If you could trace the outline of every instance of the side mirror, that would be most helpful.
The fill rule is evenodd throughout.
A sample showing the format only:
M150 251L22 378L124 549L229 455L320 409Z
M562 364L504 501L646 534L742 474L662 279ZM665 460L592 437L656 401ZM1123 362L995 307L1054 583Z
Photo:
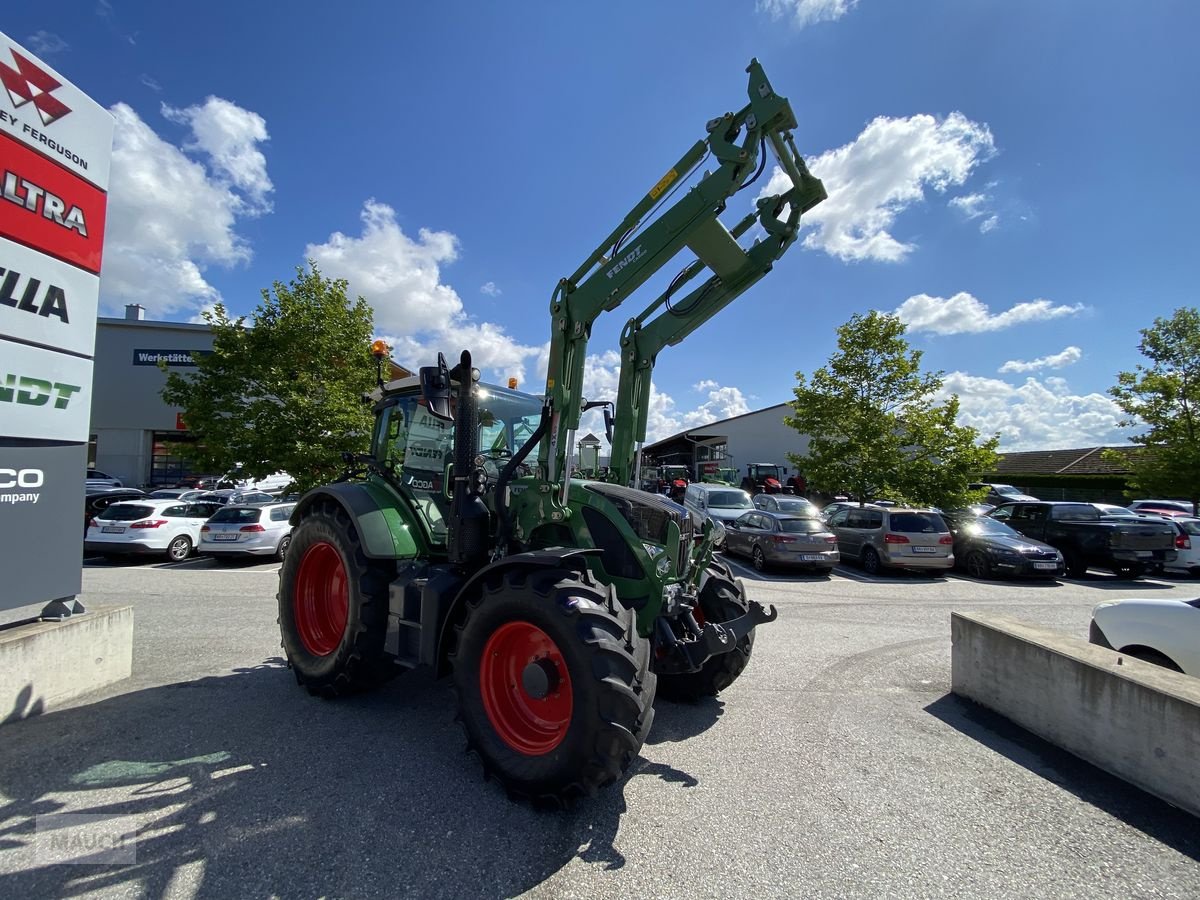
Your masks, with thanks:
M421 392L431 414L442 421L453 421L450 407L451 391L450 375L444 355L439 351L437 366L420 367L419 373Z
M612 403L607 403L603 410L603 415L606 433L606 438L611 446L613 438L615 416Z

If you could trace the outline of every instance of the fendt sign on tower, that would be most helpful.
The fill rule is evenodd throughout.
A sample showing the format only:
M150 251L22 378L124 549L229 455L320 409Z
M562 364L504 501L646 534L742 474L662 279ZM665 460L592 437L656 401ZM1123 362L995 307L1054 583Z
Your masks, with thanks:
M74 597L81 589L82 516L99 288L113 126L112 115L34 55L0 32L0 561L4 574L0 590L0 611ZM69 607L58 603L51 612L65 613Z

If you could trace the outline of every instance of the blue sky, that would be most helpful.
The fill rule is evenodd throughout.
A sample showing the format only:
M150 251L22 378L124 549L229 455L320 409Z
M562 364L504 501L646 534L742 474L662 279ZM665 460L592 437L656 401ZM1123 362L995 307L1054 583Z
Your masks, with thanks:
M534 393L541 392L550 295L695 139L708 119L745 104L745 65L755 55L798 115L797 144L831 196L808 217L802 239L767 277L682 344L658 357L650 439L789 400L797 371L811 373L835 351L835 329L857 311L898 312L909 325L909 341L962 398L964 423L1001 435L1001 450L1083 447L1124 441L1119 412L1104 394L1119 372L1140 363L1138 330L1195 301L1200 263L1193 220L1200 196L1197 165L1200 7L1187 3L870 0L408 4L376 2L262 4L213 1L189 11L165 2L63 2L9 9L0 27L115 113L116 129L101 295L102 315L139 301L150 318L187 321L219 299L234 313L249 313L264 288L310 257L368 299L398 361L413 367L470 347L491 379L514 373ZM622 323L652 299L654 283L594 329L586 394L597 399L615 395L617 339Z

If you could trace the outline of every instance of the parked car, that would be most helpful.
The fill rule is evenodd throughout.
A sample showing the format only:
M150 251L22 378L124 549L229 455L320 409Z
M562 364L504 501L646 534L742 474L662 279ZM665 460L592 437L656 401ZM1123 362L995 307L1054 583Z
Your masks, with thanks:
M196 500L203 502L211 502L223 505L236 504L269 503L275 502L276 498L271 494L261 491L251 491L231 488L204 492Z
M1173 530L1164 522L1149 519L1121 520L1104 517L1093 504L1062 501L1003 503L987 515L1009 525L1021 534L1056 547L1064 556L1067 574L1073 578L1082 577L1091 566L1110 570L1119 577L1136 578L1148 571L1160 571L1174 550L1175 538Z
M95 469L87 469L86 480L86 484L90 486L123 487L123 483L120 478Z
M845 500L836 500L828 503L820 509L819 513L823 519L828 522L831 517L838 511L843 509L858 508L862 506L870 508L874 508L875 504L871 503L861 504L857 501Z
M84 530L85 536L90 520L112 505L119 502L136 499L145 496L145 492L139 489L122 487L114 488L105 486L88 488L85 493L84 510Z
M726 531L724 552L749 557L757 570L762 571L771 565L802 566L827 575L840 559L837 538L821 519L805 515L795 515L785 512L755 510L725 524Z
M1089 639L1091 643L1106 647L1135 658L1194 676L1200 676L1200 600L1148 599L1135 598L1111 600L1100 603L1093 610Z
M724 526L754 507L751 495L746 491L738 488L701 483L693 483L686 486L683 498L683 505L699 516L711 519Z
M175 500L152 500L147 498L113 504L90 520L84 541L85 553L107 556L138 554L161 554L173 561L182 561L189 557L199 542L201 527L216 510L212 504L182 502Z
M150 499L176 499L185 501L196 500L205 493L203 490L182 488L163 488L152 491L148 495Z
M934 510L867 506L854 506L836 511L828 520L831 530L837 537L841 558L856 560L868 574L876 574L885 568L916 569L943 572L954 566L953 541L949 528L940 514Z
M755 508L766 511L788 513L793 515L820 518L820 511L816 505L805 498L791 495L760 493L751 498Z
M1008 577L1056 578L1065 574L1065 563L1062 555L1056 548L1025 536L1000 521L986 516L973 517L943 516L949 524L953 538L953 553L956 565L965 569L974 578L985 579Z
M1174 558L1167 561L1163 567L1167 570L1185 572L1195 577L1200 577L1200 517L1169 517L1164 520L1176 530L1175 543L1176 552Z
M1039 498L1021 492L1013 485L993 483L977 483L968 483L968 489L974 490L987 488L987 494L984 500L988 503L997 506L1004 502L1023 501L1035 501Z
M1193 508L1192 504L1185 501L1146 499L1148 500L1135 500L1129 504L1128 508L1136 513L1148 512L1153 513L1165 513L1175 515L1195 516L1196 512Z
M1139 515L1138 513L1125 507L1113 504L1103 503L1092 503L1091 505L1097 508L1103 517L1109 518L1126 519L1136 519Z
M290 543L292 527L290 517L295 507L294 503L247 505L235 504L222 507L200 528L199 554L221 558L240 556L272 556L282 562Z

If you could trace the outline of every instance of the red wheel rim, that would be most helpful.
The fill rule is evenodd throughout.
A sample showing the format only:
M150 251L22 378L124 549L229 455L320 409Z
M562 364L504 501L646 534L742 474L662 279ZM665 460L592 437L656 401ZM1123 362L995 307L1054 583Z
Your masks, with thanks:
M484 648L480 669L480 689L484 709L496 733L511 748L522 754L536 756L550 752L562 742L569 728L573 706L573 694L570 677L561 651L545 632L528 622L512 621L501 626L490 636ZM526 668L537 665L548 676L548 693L543 697L534 696L526 689Z
M306 650L315 656L325 656L335 651L341 642L347 624L349 604L348 580L341 556L335 546L327 542L319 542L308 548L300 562L295 582L294 611L298 634Z

